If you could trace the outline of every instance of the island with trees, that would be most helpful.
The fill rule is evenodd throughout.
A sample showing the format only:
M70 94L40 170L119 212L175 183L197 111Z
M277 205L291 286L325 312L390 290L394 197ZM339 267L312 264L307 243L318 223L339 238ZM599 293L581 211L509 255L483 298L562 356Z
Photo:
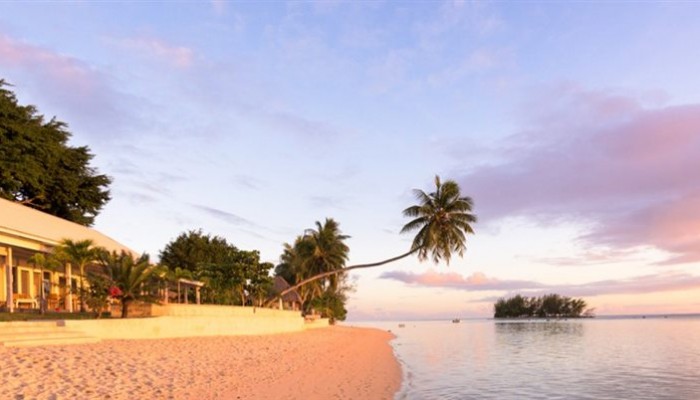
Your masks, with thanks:
M555 294L548 294L538 297L527 297L519 294L509 298L500 298L494 305L494 318L498 319L513 318L589 318L593 316L593 309L587 309L587 303L582 299L577 299Z

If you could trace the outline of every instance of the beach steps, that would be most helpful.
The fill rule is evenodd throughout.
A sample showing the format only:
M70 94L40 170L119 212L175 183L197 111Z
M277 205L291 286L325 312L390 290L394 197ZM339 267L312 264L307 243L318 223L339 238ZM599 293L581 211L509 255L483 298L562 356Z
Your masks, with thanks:
M36 346L59 345L92 343L99 342L100 339L86 335L84 333L66 328L64 322L60 320L56 321L40 321L12 322L0 323L0 344L6 347L27 347Z

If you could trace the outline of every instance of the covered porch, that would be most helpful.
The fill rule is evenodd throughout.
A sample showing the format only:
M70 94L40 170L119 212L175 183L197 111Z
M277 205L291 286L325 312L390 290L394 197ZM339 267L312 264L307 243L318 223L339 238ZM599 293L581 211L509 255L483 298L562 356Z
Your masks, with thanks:
M29 309L40 309L42 300L46 302L46 309L52 311L64 311L71 312L79 308L77 292L82 277L72 272L71 264L64 264L53 270L36 268L28 261L33 255L41 251L11 245L0 245L0 293L0 310L12 312L16 310Z

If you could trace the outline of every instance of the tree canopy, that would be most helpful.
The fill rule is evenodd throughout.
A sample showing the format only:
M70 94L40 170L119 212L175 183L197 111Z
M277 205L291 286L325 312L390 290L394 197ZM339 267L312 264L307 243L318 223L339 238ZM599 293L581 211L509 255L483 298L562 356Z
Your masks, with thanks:
M404 216L414 218L402 228L401 233L406 233L418 230L411 248L417 250L419 260L424 261L430 257L436 264L443 258L448 266L453 252L462 257L466 247L466 234L474 234L471 224L476 223L476 216L472 214L473 202L471 198L461 196L458 184L450 179L443 183L437 175L435 181L436 188L434 192L427 193L419 189L414 189L414 193L419 204L406 208L403 212Z
M272 285L270 274L273 264L261 262L259 252L255 250L251 251L241 250L229 243L222 237L205 234L200 230L192 230L181 234L175 239L166 245L160 253L161 264L168 267L171 271L178 272L183 277L201 280L206 283L202 290L203 301L207 303L236 305L255 304L260 304L266 299L268 290Z
M320 274L342 270L348 258L349 249L344 241L349 237L341 233L338 222L328 217L323 223L317 221L314 229L307 229L303 235L296 238L293 245L286 243L280 259L281 263L275 268L275 274L282 277L289 283L293 285ZM302 309L306 314L315 310L325 317L335 320L344 320L346 313L344 306L346 299L346 292L351 288L346 282L346 273L331 273L324 277L309 282L298 287L297 291L302 301Z
M90 226L102 208L110 199L108 187L112 180L107 176L99 173L89 164L93 157L87 146L72 147L67 143L71 135L65 123L53 118L48 121L31 105L23 106L18 103L14 93L7 89L8 84L0 78L0 197L26 205L53 215L84 225Z
M160 263L166 265L171 269L178 268L190 271L194 273L200 266L210 264L218 264L224 261L233 247L222 237L205 234L200 230L190 230L190 231L182 233L175 239L168 243L160 253Z

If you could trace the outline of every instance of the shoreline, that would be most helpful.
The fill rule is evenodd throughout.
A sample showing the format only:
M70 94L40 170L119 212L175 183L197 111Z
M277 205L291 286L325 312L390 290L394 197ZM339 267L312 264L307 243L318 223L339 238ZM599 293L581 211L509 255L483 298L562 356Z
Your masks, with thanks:
M25 398L48 399L66 398L123 399L153 398L172 399L255 399L260 398L283 399L393 399L401 388L402 370L389 342L394 335L378 329L334 326L296 333L250 336L230 336L132 340L106 340L101 343L27 348L0 348L0 358L3 366L0 375L0 398Z

